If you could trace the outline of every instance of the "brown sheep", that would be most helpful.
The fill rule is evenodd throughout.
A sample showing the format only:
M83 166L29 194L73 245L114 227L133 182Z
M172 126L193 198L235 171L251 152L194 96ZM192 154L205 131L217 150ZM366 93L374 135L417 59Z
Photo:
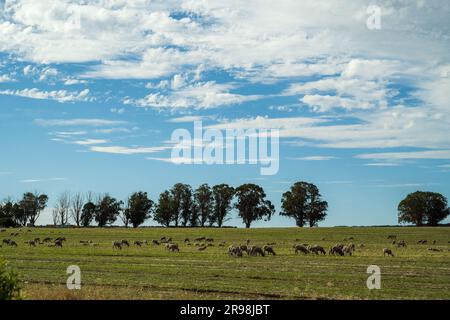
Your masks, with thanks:
M307 254L309 253L308 249L304 246L299 244L295 245L293 247L295 250L295 254L299 253L297 252L303 252L301 253Z
M383 248L383 255L386 256L386 255L394 257L394 255L391 249L387 248Z
M230 245L228 249L228 255L238 257L242 257L242 252L239 246Z
M8 243L9 246L16 247L18 246L16 242L12 240Z
M143 244L143 242L141 241L136 240L136 242L135 240L133 244L136 246L141 247Z
M31 246L36 247L36 243L35 240L31 240L29 241L28 242L29 246Z
M252 246L249 250L249 255L255 256L259 255L263 257L265 256L265 254L262 248L258 246Z
M336 245L332 247L331 248L329 252L330 255L337 255L344 256L343 245L337 244L339 245Z
M397 247L406 247L407 245L405 241L403 240L401 240L397 242Z
M317 255L320 254L321 254L325 255L326 253L326 252L323 247L322 247L318 245L313 245L308 248L310 252L311 252Z
M171 252L179 252L179 248L177 244L171 243L169 243L166 245L166 249Z
M249 254L249 247L246 245L240 245L239 247L241 252L247 252L245 253Z
M274 251L272 246L266 245L263 247L263 251L269 255L270 254L274 255L274 256L276 255L275 251Z
M122 248L122 243L118 241L114 241L116 242L113 242L113 249L117 248L117 249L121 250Z

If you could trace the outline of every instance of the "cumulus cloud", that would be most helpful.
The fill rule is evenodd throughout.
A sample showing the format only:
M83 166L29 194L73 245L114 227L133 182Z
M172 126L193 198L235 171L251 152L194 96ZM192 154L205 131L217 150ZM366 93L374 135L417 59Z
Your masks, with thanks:
M172 81L172 90L167 94L159 92L149 94L141 99L134 100L132 99L124 102L128 104L133 104L141 107L163 109L183 109L187 108L202 109L216 108L222 106L238 104L248 101L256 100L261 97L257 95L243 95L229 92L235 87L230 84L219 84L213 81L184 85L184 82L175 76Z

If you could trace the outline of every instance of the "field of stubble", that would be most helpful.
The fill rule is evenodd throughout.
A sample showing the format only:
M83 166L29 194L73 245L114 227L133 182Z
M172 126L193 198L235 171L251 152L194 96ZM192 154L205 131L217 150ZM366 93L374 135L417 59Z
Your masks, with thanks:
M26 299L450 299L450 228L363 228L338 227L305 229L293 228L238 229L148 228L129 229L121 228L54 229L48 228L23 228L18 236L12 237L18 244L16 248L3 245L0 253L18 272L23 282L23 292ZM323 256L295 254L292 248L293 243L305 243L322 245L327 251L333 244L353 242L357 247L353 256L340 257L327 255ZM258 246L275 241L276 256L256 257L245 255L241 258L229 257L226 248L231 244L243 244L247 239ZM67 268L72 264L81 268L82 290L68 290L66 286ZM381 269L381 290L368 290L366 284L367 276L366 270L369 265L378 265ZM63 236L67 239L62 249L43 245L32 247L24 243L30 239ZM164 236L172 238L180 247L180 253L168 252L163 245L150 245L152 239L159 239ZM112 249L112 242L123 238L131 242L138 240L147 240L149 245L141 247L131 246L122 250ZM200 253L192 240L203 236L213 238L215 244ZM386 237L392 234L407 242L407 248L398 248ZM394 258L383 257L382 249L386 247L393 249ZM18 229L8 229L0 234L1 239L7 238ZM88 240L95 244L84 246L79 240ZM416 241L426 239L429 244L419 245ZM184 242L185 237L191 239L192 245L188 246ZM442 250L438 252L428 251L430 247ZM227 243L224 247L217 246L221 242ZM352 236L352 241L342 241Z

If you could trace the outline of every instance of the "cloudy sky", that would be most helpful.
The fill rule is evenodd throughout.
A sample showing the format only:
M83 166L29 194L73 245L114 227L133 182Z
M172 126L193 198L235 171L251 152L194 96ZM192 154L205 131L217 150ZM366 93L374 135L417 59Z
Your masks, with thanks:
M107 192L123 200L135 190L146 190L154 200L161 191L180 181L196 186L205 182L212 184L225 182L235 186L248 181L262 185L279 210L281 194L295 181L304 180L317 184L329 205L329 216L323 225L396 224L396 205L407 193L418 190L432 190L450 196L450 21L450 3L446 0L319 1L315 0L249 1L51 0L0 0L0 197L19 197L23 191L36 190L48 193L53 200L63 190ZM258 165L177 165L170 163L171 145L168 141L175 129L183 128L193 131L193 120L202 120L204 126L216 128L275 128L280 130L280 169L276 176L261 176ZM373 12L369 6L375 4L380 8L381 29L368 28L367 23ZM294 225L293 221L276 216L268 225L279 226ZM47 211L38 223L51 222ZM227 224L240 225L239 220L233 219Z

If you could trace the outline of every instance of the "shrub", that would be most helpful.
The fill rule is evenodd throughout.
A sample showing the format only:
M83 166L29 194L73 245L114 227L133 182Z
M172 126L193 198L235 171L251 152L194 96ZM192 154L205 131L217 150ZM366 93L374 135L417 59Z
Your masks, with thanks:
M4 300L21 299L21 292L20 282L17 273L8 266L7 262L0 258L0 300Z

